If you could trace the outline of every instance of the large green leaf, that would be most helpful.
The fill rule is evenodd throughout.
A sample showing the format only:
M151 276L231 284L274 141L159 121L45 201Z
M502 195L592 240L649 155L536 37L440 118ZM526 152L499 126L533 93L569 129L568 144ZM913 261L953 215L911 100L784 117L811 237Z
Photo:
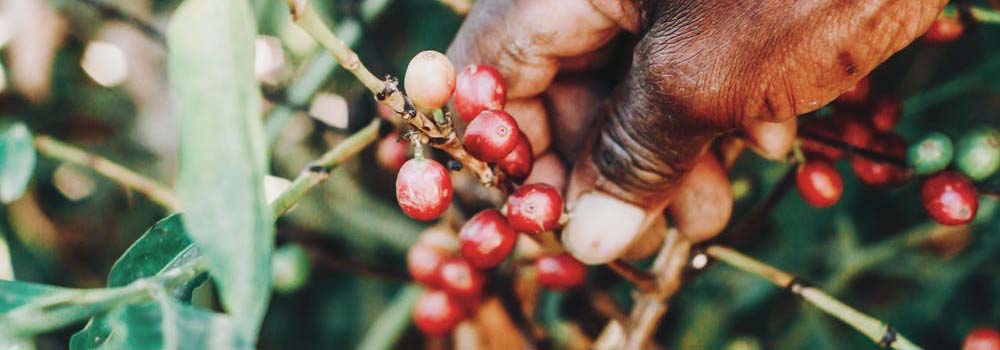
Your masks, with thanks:
M181 214L172 214L158 222L148 230L116 261L110 273L108 287L124 286L139 279L153 276L186 263L199 256L199 252L184 230ZM106 348L114 348L121 337L111 334L108 314L92 318L85 328L73 335L70 342L70 348L76 350ZM203 283L207 276L190 281L171 293L182 301L190 301L193 289Z
M234 317L241 335L248 340L255 340L270 297L270 262L274 231L270 210L265 200L262 186L268 165L263 129L260 117L260 92L253 75L255 29L251 11L245 0L186 0L175 13L168 34L170 79L181 123L181 136L178 193L181 204L185 211L184 227L208 259L211 272L218 285L223 305Z
M21 197L28 184L35 165L36 155L31 134L25 125L21 123L17 123L8 127L0 133L0 201L8 203Z
M252 345L248 343L239 335L236 322L228 315L219 314L178 302L170 298L162 298L158 301L126 306L110 313L110 325L119 343L106 347L106 349L156 349L169 350L192 349L210 350L215 349L251 349Z

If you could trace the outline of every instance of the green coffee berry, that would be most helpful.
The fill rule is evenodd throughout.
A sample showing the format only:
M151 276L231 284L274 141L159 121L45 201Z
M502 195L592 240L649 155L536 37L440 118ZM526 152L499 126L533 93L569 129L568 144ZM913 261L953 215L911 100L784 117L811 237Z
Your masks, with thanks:
M979 128L962 137L957 143L956 161L958 168L964 173L974 180L982 180L994 174L1000 167L1000 133L997 129L986 127L988 128Z
M907 151L907 161L917 174L930 174L942 170L947 167L953 157L954 149L952 141L948 136L938 132L931 132L917 142L911 145Z
M274 253L272 259L272 280L274 289L282 293L291 293L297 291L307 282L310 270L310 264L305 250L302 246L295 244L287 244L277 249Z

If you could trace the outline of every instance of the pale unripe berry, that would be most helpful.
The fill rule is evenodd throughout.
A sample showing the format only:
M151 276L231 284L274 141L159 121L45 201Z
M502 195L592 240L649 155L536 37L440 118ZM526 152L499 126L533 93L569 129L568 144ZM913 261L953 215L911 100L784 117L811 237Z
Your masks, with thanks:
M455 70L450 60L443 53L429 50L418 53L409 63L404 78L404 89L415 106L426 111L443 107L451 97L455 87Z

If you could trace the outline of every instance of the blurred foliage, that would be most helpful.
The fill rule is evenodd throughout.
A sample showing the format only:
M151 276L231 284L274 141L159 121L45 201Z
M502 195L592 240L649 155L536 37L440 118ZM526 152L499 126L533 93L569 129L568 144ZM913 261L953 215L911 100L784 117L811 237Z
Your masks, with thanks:
M794 193L786 194L758 229L743 237L721 236L740 250L819 285L834 296L889 323L927 349L955 349L970 328L980 325L1000 326L1000 215L996 198L983 197L979 217L969 229L949 232L918 247L889 246L892 254L884 257L884 243L917 230L941 230L928 222L919 201L919 186L914 181L892 188L869 188L851 176L849 164L842 162L837 167L845 177L845 197L833 208L821 211L808 206ZM130 62L131 67L152 69L129 79L154 78L107 88L93 81L79 65L88 42L104 38L113 23L81 1L55 0L50 3L68 22L67 36L61 38L51 62L36 62L51 67L49 98L34 102L9 84L0 96L2 123L24 122L34 134L48 134L114 160L140 173L173 185L176 164L176 118L155 99L167 99L162 88L166 82L165 50L146 38L137 46L146 62ZM158 205L90 172L70 181L93 181L95 186L82 198L71 198L59 187L58 162L40 156L26 195L0 211L0 237L6 239L17 280L76 287L103 287L116 259L151 226L168 214ZM674 301L656 339L674 349L722 349L734 342L778 349L865 349L874 347L866 338L764 281L718 264L691 278ZM1000 125L1000 25L972 26L958 42L946 45L913 44L872 73L875 92L905 98L905 116L897 129L908 141L937 130L954 138L982 125ZM278 223L279 246L287 235L313 237L325 252L394 271L404 271L404 252L423 226L403 218L392 201L392 176L376 169L370 153L334 172L333 178ZM339 349L355 347L385 309L405 313L393 297L413 298L414 292L397 281L378 279L314 261L308 281L299 291L273 295L258 346L265 349ZM463 19L433 0L385 0L385 11L377 17L365 12L382 1L344 1L314 1L334 24L370 15L371 22L362 21L357 50L374 73L401 75L410 57L423 49L444 51ZM298 105L272 147L272 174L293 178L310 159L346 133L306 117ZM292 72L264 90L280 98L313 58L311 49L297 52L290 47L295 40L310 42L290 29L283 0L254 0L259 33L280 37ZM738 222L778 181L789 166L745 154L730 177L748 181L750 190L737 204L733 222ZM576 293L545 293L538 317L558 340L563 322L575 322L594 335L606 321L576 307L584 297ZM363 125L375 112L370 98L348 74L338 69L320 90L339 93L350 101L350 127ZM161 32L179 0L119 0L106 2L151 21ZM629 306L629 286L595 268L590 280ZM75 324L37 340L40 348L61 349L83 324ZM214 307L210 284L193 292L195 304ZM156 318L160 310L139 305L127 317ZM422 348L411 326L398 349ZM11 49L4 46L3 67L11 71ZM997 188L1000 180L996 174L982 183Z

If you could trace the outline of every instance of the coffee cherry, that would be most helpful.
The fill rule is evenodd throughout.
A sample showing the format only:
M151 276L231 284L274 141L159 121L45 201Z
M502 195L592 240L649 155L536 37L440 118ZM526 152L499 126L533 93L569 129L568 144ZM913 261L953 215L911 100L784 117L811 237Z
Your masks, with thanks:
M404 163L397 174L396 185L396 192L397 200L403 212L408 216L417 220L427 221L435 219L441 216L450 204L453 193L452 182L446 169L439 163L433 160L415 158Z
M310 272L310 263L306 252L304 248L297 244L287 244L274 251L272 258L272 283L275 289L281 293L291 293L296 291L306 284L308 280Z
M956 162L959 169L964 173L974 180L983 180L997 172L1000 167L1000 131L992 128L981 128L964 136L959 140L957 145Z
M928 178L921 187L921 196L924 207L931 218L942 225L959 225L968 223L975 217L978 207L977 193L973 183L963 175L953 172L942 172Z
M868 99L870 92L870 81L868 77L863 77L856 85L845 91L838 97L834 101L836 104L844 106L858 106L864 104Z
M922 38L925 43L946 43L954 41L962 35L964 31L964 25L956 19L951 18L939 17L932 24Z
M840 198L843 192L843 182L841 176L829 162L821 160L811 160L802 164L797 171L796 180L801 196L806 202L815 207L820 208L828 207L836 203Z
M500 212L495 209L487 209L480 212L468 220L462 228L459 235L461 255L476 268L485 269L497 266L510 254L517 240L517 234L509 225Z
M438 272L440 267L446 259L449 253L440 248L424 243L417 243L410 247L407 253L407 264L408 270L411 276L416 282L429 286L434 287L438 286L440 281Z
M930 174L942 170L948 166L952 159L954 151L952 141L948 136L938 132L933 132L928 134L916 143L910 146L907 151L907 161L917 174Z
M901 101L897 98L889 96L884 96L875 101L870 111L870 122L875 129L881 132L887 132L892 130L902 117L901 111L902 111Z
M417 108L428 110L432 110L443 107L451 97L456 85L456 79L454 67L448 57L439 52L427 50L419 53L410 60L404 78L404 90Z
M515 148L502 159L496 162L497 166L509 177L513 180L519 182L527 178L531 171L533 166L534 160L532 149L530 143L522 131L521 135Z
M963 343L962 350L1000 350L1000 332L994 329L985 327L977 328L968 333Z
M900 180L904 174L903 170L891 164L872 160L858 156L853 158L851 162L852 168L856 176L865 183L872 186L880 186L889 184ZM882 134L875 137L869 148L873 151L903 158L906 154L906 144L904 140L893 134Z
M557 228L563 207L563 200L558 190L547 184L538 183L523 186L509 196L507 204L507 217L512 228L518 232L534 234Z
M379 166L386 170L396 173L408 159L409 147L409 141L399 139L397 132L392 132L381 139L376 146L376 160Z
M567 253L559 254L544 254L535 261L535 265L537 272L537 283L548 288L562 290L569 289L580 285L584 282L586 275L586 268L584 264L577 260Z
M850 120L844 121L841 127L841 137L842 141L856 148L868 148L872 141L874 132L871 127L866 124L854 119Z
M510 115L503 111L495 110L486 110L468 124L464 135L463 141L469 153L483 161L490 162L495 162L505 157L515 149L521 136L516 122Z
M455 112L466 122L470 122L485 110L503 110L506 100L506 85L499 71L488 65L469 65L462 69L458 74L454 99Z
M441 288L446 292L462 299L473 299L482 295L485 277L481 271L477 270L462 258L455 257L445 261L441 264L437 273Z
M439 290L428 290L417 299L414 306L412 317L415 325L425 334L429 336L443 336L447 334L457 326L466 317L466 308L457 298Z

